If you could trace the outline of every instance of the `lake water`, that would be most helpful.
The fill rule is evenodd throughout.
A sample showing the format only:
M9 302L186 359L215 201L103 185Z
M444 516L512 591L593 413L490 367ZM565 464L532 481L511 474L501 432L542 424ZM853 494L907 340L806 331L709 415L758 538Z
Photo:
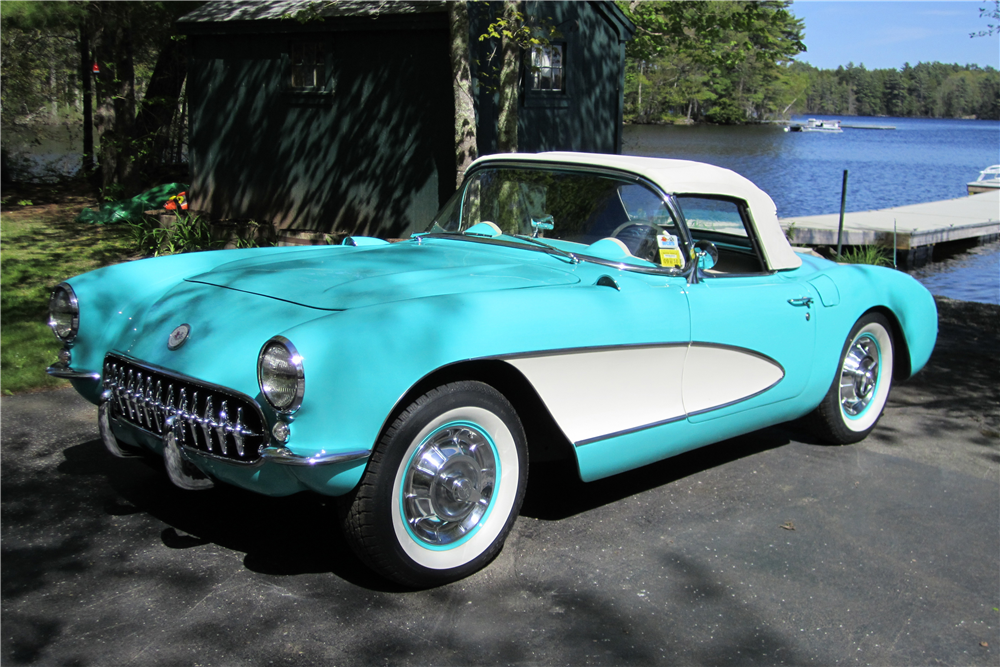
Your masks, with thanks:
M839 213L843 170L848 169L846 211L861 211L956 198L966 196L966 183L976 179L981 169L1000 162L1000 121L821 116L825 119L840 119L844 124L894 126L895 130L846 129L841 133L785 133L780 125L740 127L712 126L625 126L623 153L694 160L729 168L745 176L769 193L776 203L779 217ZM993 243L913 272L933 293L960 299L1000 304L1000 244Z

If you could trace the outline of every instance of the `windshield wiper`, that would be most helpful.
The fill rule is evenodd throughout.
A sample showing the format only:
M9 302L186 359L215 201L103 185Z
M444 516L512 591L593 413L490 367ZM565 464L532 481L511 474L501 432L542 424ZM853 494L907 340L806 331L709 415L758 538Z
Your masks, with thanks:
M514 237L527 242L537 245L565 258L569 259L572 264L577 264L581 261L579 257L573 253L561 249L546 243L536 238L530 236L518 234L513 234Z

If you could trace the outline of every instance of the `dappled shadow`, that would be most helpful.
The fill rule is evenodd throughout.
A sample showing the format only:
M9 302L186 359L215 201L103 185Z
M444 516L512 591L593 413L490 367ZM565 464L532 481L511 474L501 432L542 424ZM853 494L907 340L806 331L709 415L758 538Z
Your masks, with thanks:
M974 445L985 460L992 463L1000 460L1000 306L960 301L936 297L939 313L939 337L930 360L925 368L892 392L887 409L909 409L915 430L931 438L952 439L959 421L978 423L980 433L963 436L963 440ZM903 445L907 436L886 425L883 419L873 436L890 445Z
M624 62L621 57L618 32L605 15L609 10L598 3L554 2L529 4L529 11L538 25L554 27L558 32L551 42L565 47L565 91L533 91L525 82L531 77L530 54L524 52L518 106L518 149L523 152L537 152L558 150L609 153L620 153L622 126L619 89L622 84ZM497 152L498 94L489 90L496 87L501 55L494 40L477 40L500 11L500 3L469 3L471 28L472 74L479 81L480 93L476 101L478 124L477 144L480 156Z
M454 187L453 104L447 48L449 34L444 12L402 19L385 16L375 19L330 18L310 24L297 36L274 34L266 22L254 24L261 35L190 35L193 64L189 84L191 123L191 209L210 211L214 217L268 221L282 227L324 232L335 230L393 238L427 223ZM321 90L299 91L290 88L289 40L321 43L327 55Z
M330 572L343 579L374 590L399 590L377 577L358 560L342 537L333 499L306 493L277 498L257 494L227 485L219 485L207 491L194 492L181 490L168 481L160 457L149 455L137 460L120 461L109 456L100 441L91 441L65 450L66 461L59 466L59 472L70 475L102 475L121 498L105 504L105 510L110 516L144 512L169 525L158 534L163 545L172 549L186 549L210 543L245 554L244 565L256 573L279 575Z

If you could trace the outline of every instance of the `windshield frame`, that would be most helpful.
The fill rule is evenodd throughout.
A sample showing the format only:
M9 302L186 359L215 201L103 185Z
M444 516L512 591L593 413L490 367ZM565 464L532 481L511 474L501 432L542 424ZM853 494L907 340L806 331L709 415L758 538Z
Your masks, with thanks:
M519 235L504 234L494 237L468 235L460 231L446 231L438 225L440 213L453 206L457 198L459 220L464 214L465 191L474 175L484 169L516 169L538 171L556 171L607 177L639 184L647 188L659 198L672 216L685 248L691 249L691 237L682 213L672 194L664 192L658 185L643 176L626 170L600 166L569 164L563 162L534 160L526 161L504 159L504 160L482 162L466 172L461 185L435 216L429 228L418 236L446 238L515 247L569 259L573 263L584 261L625 271L668 276L684 276L690 272L690 261L682 268L660 266L636 257L634 263L616 261L584 253L589 246L569 241L555 240L580 246L571 250L544 243L547 239L529 239ZM442 231L433 231L435 225Z

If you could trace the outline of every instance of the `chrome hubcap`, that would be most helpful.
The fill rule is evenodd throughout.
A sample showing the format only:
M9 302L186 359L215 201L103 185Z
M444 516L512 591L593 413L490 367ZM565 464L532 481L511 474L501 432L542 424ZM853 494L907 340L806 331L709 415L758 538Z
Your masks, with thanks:
M419 539L432 545L447 545L460 540L477 526L486 514L494 495L497 469L497 459L487 435L471 424L450 424L431 434L417 449L410 458L403 481L402 511L410 530Z
M878 383L879 361L879 349L875 340L867 334L855 340L845 358L841 373L840 394L842 409L849 416L857 416L867 408L873 397Z

